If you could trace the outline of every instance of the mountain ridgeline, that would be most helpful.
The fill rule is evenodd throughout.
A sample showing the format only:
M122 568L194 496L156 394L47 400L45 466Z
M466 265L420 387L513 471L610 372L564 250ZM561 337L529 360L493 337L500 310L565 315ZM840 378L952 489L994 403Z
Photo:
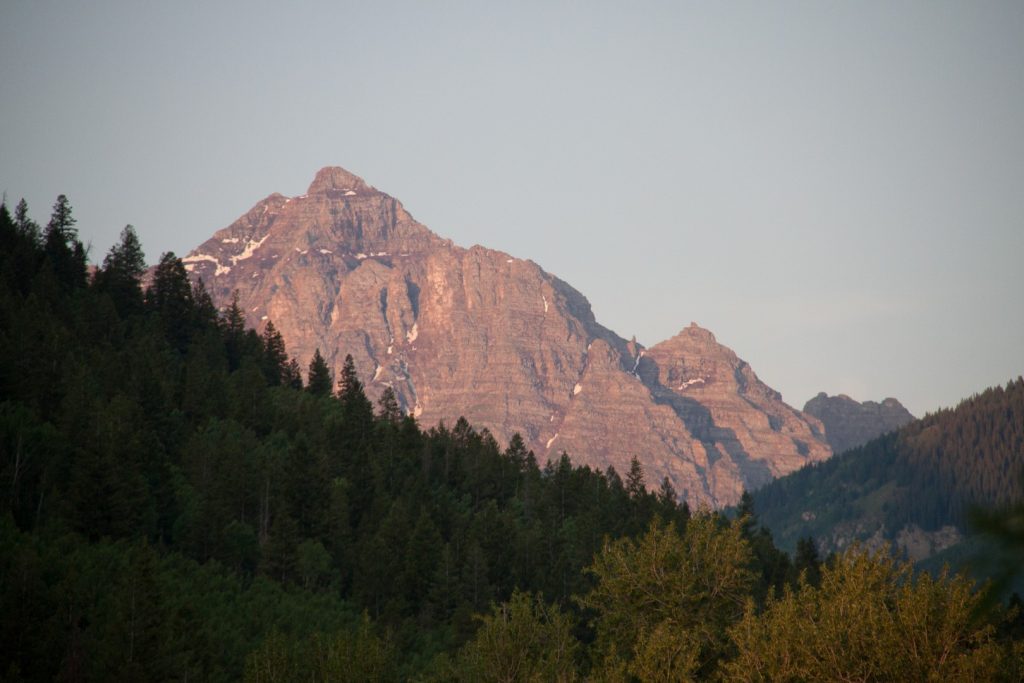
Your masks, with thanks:
M751 368L707 331L691 324L671 339L650 348L623 339L598 323L585 296L532 262L482 247L459 248L415 221L400 202L339 167L319 171L306 194L290 198L274 193L182 258L194 280L203 279L216 306L228 306L235 294L249 324L260 329L271 319L304 368L318 349L335 376L350 354L371 398L391 387L402 409L424 424L453 423L462 415L503 443L518 433L541 462L567 454L603 472L609 465L626 472L633 457L639 458L653 487L667 477L684 501L718 507L736 502L743 491L832 454L819 421L783 403L780 395L759 380Z
M938 411L826 462L803 468L756 491L752 496L761 520L772 530L782 546L794 548L798 538L816 537L824 550L841 549L854 540L890 541L914 559L923 559L958 542L968 530L968 515L973 505L984 508L1005 507L1024 498L1024 379L1018 378L1001 387L991 388L962 402L957 408Z
M790 559L748 513L731 520L708 510L691 514L665 478L654 495L636 458L622 474L573 465L565 456L541 466L521 438L504 444L464 420L424 431L386 389L373 406L353 362L343 360L335 383L325 360L315 353L304 374L270 321L257 335L236 303L218 311L200 280L191 284L183 260L164 253L143 290L143 249L130 225L100 265L90 272L67 200L61 196L45 229L30 220L23 202L13 216L0 204L0 643L0 673L10 681L227 681L812 680L1020 680L1024 649L1020 621L981 600L964 578L913 576L908 565L854 550L823 564L809 543Z

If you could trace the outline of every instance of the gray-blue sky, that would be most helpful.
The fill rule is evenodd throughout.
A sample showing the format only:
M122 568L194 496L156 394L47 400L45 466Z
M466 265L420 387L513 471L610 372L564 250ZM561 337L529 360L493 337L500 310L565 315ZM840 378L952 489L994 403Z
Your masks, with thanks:
M151 261L166 249L183 254L269 193L301 194L319 166L340 164L401 200L420 221L463 246L478 243L532 259L586 293L602 323L651 346L694 320L709 328L797 407L819 390L878 400L892 394L919 415L1024 372L1024 4L1019 2L679 3L367 3L50 2L8 0L0 5L0 185L11 202L24 195L38 220L45 220L56 194L67 193L94 258L100 260L126 222L136 225Z

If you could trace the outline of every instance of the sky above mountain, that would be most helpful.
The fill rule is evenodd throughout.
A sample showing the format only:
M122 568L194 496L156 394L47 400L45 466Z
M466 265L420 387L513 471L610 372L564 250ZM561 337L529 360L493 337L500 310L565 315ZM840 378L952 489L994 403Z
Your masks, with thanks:
M694 320L710 329L796 407L821 390L865 400L896 396L918 416L1024 372L1024 6L1018 2L790 3L140 3L132 2L46 3L17 0L0 4L0 186L11 205L24 196L36 218L44 222L57 193L67 193L94 261L100 261L125 223L135 224L151 262L167 249L183 255L272 191L301 195L320 166L341 165L401 201L418 220L461 245L480 244L532 259L585 293L602 324L651 346Z

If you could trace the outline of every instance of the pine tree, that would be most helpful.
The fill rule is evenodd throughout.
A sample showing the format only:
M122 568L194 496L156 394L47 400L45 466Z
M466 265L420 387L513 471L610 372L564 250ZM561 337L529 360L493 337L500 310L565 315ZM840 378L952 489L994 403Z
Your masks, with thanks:
M753 535L756 524L756 516L754 511L753 500L751 495L748 491L744 490L737 505L736 517L741 521L745 535L749 540Z
M142 311L143 298L141 280L146 268L140 241L132 225L127 225L121 232L118 244L114 245L105 257L102 269L96 275L94 284L98 290L109 294L121 316L136 314Z
M345 358L341 374L338 381L338 397L343 399L347 396L351 396L364 391L363 386L358 377L351 354L347 354Z
M364 433L372 421L373 413L372 405L365 395L363 384L358 377L352 356L347 353L338 383L338 395L346 421L358 432Z
M192 291L194 306L194 315L196 326L201 329L213 329L218 322L218 312L208 291L202 278L198 277L193 284Z
M86 282L86 256L84 248L77 239L76 219L72 215L72 210L66 196L62 194L58 197L44 235L44 252L60 284L66 289L71 289L84 286Z
M631 459L630 468L626 478L625 487L627 492L632 499L638 499L643 497L646 493L643 469L637 457L635 456Z
M11 217L6 204L0 204L0 282L7 284L11 291L24 295L28 295L40 261L40 249L38 227L23 214L27 209L23 199L18 206L18 218Z
M145 300L146 306L157 314L162 326L166 339L180 352L184 351L190 338L193 325L193 308L192 289L183 262L172 252L167 252L162 255L159 263L154 272L152 283L146 293Z
M677 494L668 477L664 476L661 486L658 492L657 497L659 504L666 508L671 508L676 506L677 502Z
M246 319L239 303L239 290L233 290L231 302L224 312L221 323L228 357L229 370L234 371L240 367L245 343L245 327Z
M282 381L284 385L297 390L303 390L303 382L300 367L296 358L292 357L289 361L285 368L283 379Z
M42 239L39 225L28 216L28 206L26 201L22 198L16 206L14 220L19 233L30 241L31 245L38 248L42 245Z
M263 368L268 384L272 386L277 386L283 383L286 377L288 356L286 352L284 339L271 320L268 320L262 336L263 350Z
M403 415L393 388L389 386L384 389L378 402L378 416L382 420L396 425L401 422Z
M306 386L306 390L310 393L316 396L327 396L331 395L333 381L330 370L320 352L319 348L317 348L309 365Z
M807 584L816 587L820 584L821 567L821 563L817 547L813 539L809 537L799 538L797 545L796 552L793 562L795 570L799 573L804 573Z

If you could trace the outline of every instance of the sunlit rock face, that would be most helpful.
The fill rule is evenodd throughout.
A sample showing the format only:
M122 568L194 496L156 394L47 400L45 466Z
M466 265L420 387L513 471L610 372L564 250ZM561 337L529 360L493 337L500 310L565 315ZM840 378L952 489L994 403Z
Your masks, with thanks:
M822 392L807 402L804 407L805 413L815 416L825 425L828 442L835 453L841 453L864 444L876 437L899 428L915 419L913 415L895 398L886 398L880 403L872 401L858 402L844 394L831 397Z
M283 334L290 352L305 368L317 347L337 374L346 354L351 354L372 398L391 385L404 408L427 427L464 416L478 429L487 428L502 443L518 431L542 463L567 451L574 462L625 474L634 455L643 464L647 484L655 489L665 476L689 504L727 505L736 502L742 491L832 454L819 421L784 404L779 394L760 382L750 367L706 331L692 325L675 337L649 349L623 339L597 323L585 296L530 261L478 246L464 249L438 236L414 220L401 203L341 168L322 168L306 194L294 198L273 193L183 258L193 278L202 278L219 307L228 304L235 290L250 324L260 329L270 319Z

